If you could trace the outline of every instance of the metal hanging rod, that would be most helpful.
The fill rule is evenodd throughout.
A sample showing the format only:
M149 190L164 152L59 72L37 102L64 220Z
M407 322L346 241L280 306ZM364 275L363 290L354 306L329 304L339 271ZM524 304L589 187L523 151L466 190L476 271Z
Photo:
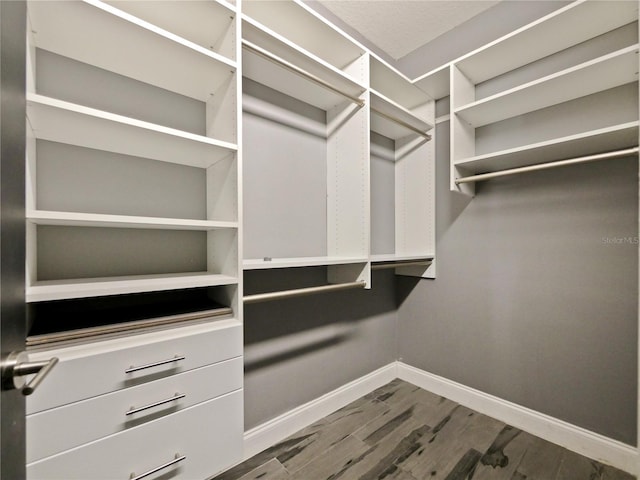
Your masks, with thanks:
M303 296L319 293L324 293L359 288L364 288L366 284L364 281L358 281L356 282L352 282L305 288L296 289L273 292L244 296L243 300L245 304L257 303L281 299L293 298Z
M276 63L289 70L327 89L344 97L361 107L365 105L364 101L341 90L333 85L297 66L252 43L242 39L242 47L272 62Z
M394 116L381 111L377 109L370 105L370 110L381 116L410 130L422 136L428 140L431 140L432 136L425 132Z
M462 177L455 180L455 184L459 184L486 180L503 176L529 172L553 168L563 166L599 160L621 157L636 154L640 151L639 146L631 148L615 151L591 155L553 162L517 168L483 174L474 175L466 177Z
M423 261L417 261L397 262L389 263L375 264L371 266L371 270L378 270L394 268L416 266L423 266L427 267L432 264L432 260L427 260Z

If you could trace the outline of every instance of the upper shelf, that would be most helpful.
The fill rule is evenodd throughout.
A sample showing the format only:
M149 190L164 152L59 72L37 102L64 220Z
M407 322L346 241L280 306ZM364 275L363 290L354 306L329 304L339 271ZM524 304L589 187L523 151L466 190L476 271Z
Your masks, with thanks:
M546 16L454 61L457 67L475 84L479 83L580 43L637 20L638 7L637 2L617 2L614 7L610 2L581 0L573 3Z
M492 123L602 91L638 80L638 46L637 44L609 54L497 94L458 108L454 113L476 128Z
M36 94L27 94L27 118L36 138L46 140L152 159L167 162L204 168L208 167L238 150L236 145L206 137L82 106Z
M35 46L55 53L205 102L235 73L236 63L212 51L109 5L96 0L80 1L33 1L28 4L29 17L34 31L33 36Z
M449 63L414 80L414 84L431 97L435 99L440 99L449 96L450 92L450 70Z
M116 8L183 38L206 49L219 54L231 60L235 59L234 37L235 33L234 20L236 14L234 6L225 2L213 0L185 1L166 0L108 0L104 2Z
M455 165L462 168L471 173L486 173L536 164L599 153L636 146L638 142L638 120L619 125L590 131L551 140L472 157L456 161Z
M321 16L301 2L295 1L267 0L244 0L242 4L242 12L273 32L288 39L293 43L316 57L320 58L341 70L345 70L365 54L365 50L343 34L330 24ZM247 33L243 29L243 36Z
M427 132L433 128L433 125L425 120L420 118L402 106L394 102L378 92L371 90L370 94L370 104L372 113L371 120L371 130L388 138L395 139L401 138L416 133L427 137ZM396 121L391 120L390 117L396 119Z
M345 96L310 79L309 76L327 84L349 96L359 98L366 88L334 66L302 49L288 40L258 24L249 18L243 17L243 38L247 47L243 53L243 76L322 109L327 110L345 101ZM294 72L294 70L302 70L310 76ZM264 56L276 57L276 59L268 59Z
M370 83L372 89L391 99L408 110L414 110L419 108L432 99L423 91L417 87L406 77L377 58L373 54L370 58Z

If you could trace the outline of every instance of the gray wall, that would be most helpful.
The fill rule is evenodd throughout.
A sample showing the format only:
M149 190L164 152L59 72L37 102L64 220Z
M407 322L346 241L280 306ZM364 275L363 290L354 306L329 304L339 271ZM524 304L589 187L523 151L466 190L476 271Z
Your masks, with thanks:
M509 177L478 184L476 197L471 200L449 191L448 146L449 123L445 122L437 126L437 245L438 275L435 281L398 277L399 313L399 356L410 365L630 444L636 443L636 418L638 298L638 168L636 159L623 159Z
M245 306L245 384L245 428L249 429L318 397L394 361L397 349L397 313L394 289L395 279L391 272L378 272L373 275L373 289L369 291L348 291ZM298 268L284 271L257 271L245 273L245 294L281 289L298 288L326 283L326 272L324 268Z

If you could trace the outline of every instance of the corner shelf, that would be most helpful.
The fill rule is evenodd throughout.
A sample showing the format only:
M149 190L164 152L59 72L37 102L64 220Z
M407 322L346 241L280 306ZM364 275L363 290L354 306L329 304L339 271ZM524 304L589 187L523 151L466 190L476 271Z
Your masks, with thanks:
M36 138L163 161L178 164L206 168L235 152L238 145L154 124L35 94L27 94L27 116Z
M585 96L636 81L638 77L638 45L636 44L534 81L466 105L454 109L454 113L460 117L470 125L476 128L527 113L553 105Z
M437 100L450 95L450 68L449 63L417 78L413 81L414 85L419 88L431 97Z
M560 159L603 152L611 150L636 146L638 142L639 121L636 121L595 130L519 147L486 154L455 161L455 165L471 173L485 173L549 162Z
M109 5L96 0L88 0L80 2L45 2L37 1L29 2L29 17L34 30L33 37L36 47L174 92L206 102L236 71L236 63L212 51Z
M39 281L26 288L26 302L35 302L125 294L204 287L233 285L238 283L238 278L230 276L205 272L193 273L152 275L140 275L120 277L93 278L74 280Z
M371 130L393 140L417 133L424 136L433 128L432 124L416 115L408 109L379 93L374 90L370 90L370 105L372 114L371 121ZM389 119L388 117L397 118L401 123Z

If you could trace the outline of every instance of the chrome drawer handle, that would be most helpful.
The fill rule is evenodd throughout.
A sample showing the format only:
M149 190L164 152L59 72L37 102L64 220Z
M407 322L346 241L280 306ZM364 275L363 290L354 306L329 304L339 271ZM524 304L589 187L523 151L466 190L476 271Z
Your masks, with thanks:
M148 471L137 476L133 472L130 476L130 480L140 480L153 474L159 471L169 467L173 465L186 459L185 455L180 456L177 452L173 460L172 460L164 464L154 468Z
M180 356L176 355L176 356L170 359L160 361L140 366L132 366L125 370L126 374L150 368L184 360L186 357L182 355Z
M186 394L176 393L173 397L166 399L141 407L136 408L131 406L131 409L124 414L126 415L132 415L139 412L156 407L161 405L179 400L186 397Z

